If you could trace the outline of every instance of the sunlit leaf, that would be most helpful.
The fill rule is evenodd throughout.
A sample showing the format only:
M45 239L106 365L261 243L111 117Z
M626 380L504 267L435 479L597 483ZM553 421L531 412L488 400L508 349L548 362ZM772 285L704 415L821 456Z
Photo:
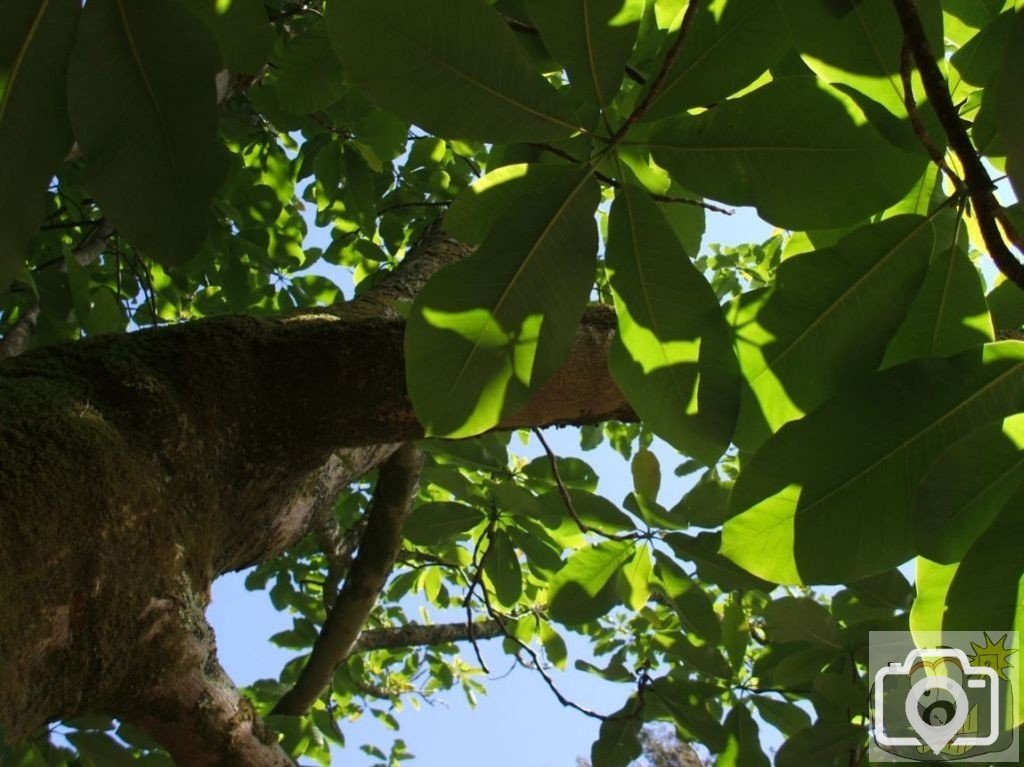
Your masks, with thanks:
M409 391L416 411L430 436L466 437L488 430L521 408L535 390L557 370L568 353L592 284L595 266L596 232L593 215L599 193L589 173L566 169L566 176L513 203L472 256L439 272L416 298L407 326L405 346Z

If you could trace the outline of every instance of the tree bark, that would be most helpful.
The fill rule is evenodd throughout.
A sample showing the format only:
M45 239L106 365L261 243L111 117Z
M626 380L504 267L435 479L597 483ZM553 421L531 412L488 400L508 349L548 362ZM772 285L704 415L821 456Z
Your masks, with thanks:
M344 305L275 319L229 316L46 348L0 363L0 704L0 724L11 737L27 736L50 720L88 711L130 715L169 746L175 741L158 723L170 696L209 696L211 722L237 722L238 750L261 735L211 655L198 653L191 638L201 626L209 587L216 576L270 557L306 536L317 509L393 453L399 443L423 436L404 384L403 323L392 302L410 297L438 267L464 256L467 249L432 230L414 255L367 297ZM588 311L567 362L523 410L501 425L506 428L633 418L607 369L606 355L615 324L610 310Z

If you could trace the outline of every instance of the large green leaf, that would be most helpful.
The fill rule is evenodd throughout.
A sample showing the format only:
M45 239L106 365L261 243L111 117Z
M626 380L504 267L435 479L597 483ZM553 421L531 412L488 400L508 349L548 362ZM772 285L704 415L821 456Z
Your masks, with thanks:
M895 114L905 115L904 91L900 75L903 35L901 25L890 0L779 0L794 42L804 61L814 72L828 82L846 85L882 104ZM942 52L942 9L939 0L922 0L918 4L918 11L937 52Z
M232 0L228 3L218 0L181 0L184 4L204 22L216 39L223 55L225 66L233 73L258 74L266 62L274 39L274 29L269 23L265 4L260 0Z
M909 620L910 629L920 641L926 633L941 631L942 627L946 598L951 583L959 564L945 565L933 562L923 557L917 557L915 564L915 598L910 611Z
M762 750L759 735L759 728L743 702L736 704L729 713L724 723L727 736L725 748L719 755L715 763L715 767L770 767L770 761Z
M755 205L763 218L779 226L796 229L832 228L855 224L901 199L921 176L927 162L927 156L897 149L874 131L856 105L842 93L809 77L792 77L772 82L740 98L724 102L698 116L683 116L666 122L653 135L650 146L657 162L668 169L679 183L703 196L738 205Z
M778 583L832 583L856 580L896 566L913 555L911 509L921 477L944 449L980 425L1024 409L1024 344L1005 341L949 358L914 361L884 372L856 391L838 396L804 419L790 424L773 436L744 468L734 488L731 501L738 514L725 524L722 553L754 574Z
M329 40L323 32L307 32L288 41L274 57L274 66L265 81L264 87L273 94L278 106L290 114L304 115L326 109L337 102L348 88L341 65L333 54Z
M776 755L775 767L830 767L855 763L855 755L861 752L867 733L862 727L849 723L832 723L820 721L812 727L801 730L783 744Z
M416 298L407 327L405 345L408 384L412 402L428 434L463 438L488 430L524 406L533 392L561 365L568 353L593 283L597 234L593 215L600 193L588 170L566 168L564 176L513 203L472 256L439 272Z
M1024 529L1024 491L1018 490L992 524L974 543L956 569L946 595L942 627L943 631L978 630L979 625L989 630L1017 630L1024 621L1024 609L1020 596L1021 585L1024 580L1024 564L1020 556L1020 547Z
M72 124L85 158L87 183L110 222L136 246L165 265L181 263L193 256L206 237L208 205L224 177L226 162L217 141L217 109L214 77L221 65L217 46L205 26L176 0L90 0L83 12L69 72L69 99Z
M932 356L949 356L994 340L993 324L987 304L981 275L968 256L966 249L954 246L943 248L935 255L919 291L908 311L906 319L895 334L886 350L881 367L889 367L913 359Z
M917 549L923 556L940 563L958 562L976 540L991 524L1011 496L1024 482L1024 414L1018 414L996 423L984 426L953 445L936 460L922 479L913 514L914 536Z
M527 4L531 20L539 29L545 44L550 51L566 68L571 83L580 94L603 108L612 102L622 82L626 64L636 39L637 27L644 4L641 0L541 0L530 0Z
M437 545L453 539L460 533L465 532L483 521L485 515L479 510L468 505L452 502L434 502L417 506L411 513L404 527L404 535L410 541L419 545Z
M522 594L522 575L521 568L514 545L506 532L498 530L491 536L490 544L483 562L484 572L493 586L495 596L500 604L509 607L515 604Z
M787 29L774 0L713 0L700 4L679 54L664 83L652 101L647 114L647 119L659 119L672 116L692 107L713 105L752 82L776 62L786 51L790 43ZM676 38L673 31L665 45L671 46Z
M643 718L636 700L632 697L621 710L601 723L598 739L593 743L591 750L591 764L595 767L625 767L641 754L640 733L643 723Z
M1006 147L1006 169L1018 198L1024 198L1024 100L1019 96L1024 90L1024 9L1017 8L1013 25L1004 49L996 80L991 87L996 125Z
M659 435L676 448L709 464L714 463L729 444L735 419L739 381L738 368L725 321L713 290L691 261L659 208L644 191L627 182L619 189L610 214L606 261L615 301L619 332L608 355L611 373L637 413Z
M685 630L696 634L702 641L715 645L721 640L721 623L707 594L695 580L687 575L675 561L661 552L654 552L657 565L657 581L662 592L676 611Z
M0 187L0 291L4 291L24 261L28 242L42 222L47 183L73 143L66 107L66 70L81 6L78 0L0 0L0 124L0 166L4 180Z
M833 246L785 260L777 269L775 285L770 290L743 295L734 302L732 320L743 379L735 440L742 448L753 450L782 425L809 412L838 391L871 375L877 368L890 338L905 317L906 306L916 293L927 270L934 243L933 225L923 217L906 215L858 228Z
M492 225L504 215L509 205L524 195L540 189L566 174L566 168L560 165L520 163L500 167L488 173L461 192L444 215L443 228L455 238L468 245L479 245L485 238Z
M557 140L577 131L579 121L552 86L542 78L499 14L481 0L337 0L328 6L327 19L330 38L351 79L379 104L404 119L442 136L499 142Z
M609 599L604 592L615 590L606 588L614 584L611 579L633 555L634 547L629 541L604 541L593 546L576 551L552 580L549 587L549 614L552 619L567 625L578 625L598 618L614 605L614 595Z

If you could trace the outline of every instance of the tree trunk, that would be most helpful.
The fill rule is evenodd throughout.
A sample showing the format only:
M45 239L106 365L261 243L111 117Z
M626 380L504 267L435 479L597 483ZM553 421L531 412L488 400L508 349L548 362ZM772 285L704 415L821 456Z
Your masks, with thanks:
M379 465L403 442L423 436L404 386L403 323L390 302L411 298L434 270L466 254L466 248L431 231L414 254L372 293L348 304L271 320L231 316L46 348L0 364L0 725L13 737L25 737L50 720L89 711L117 715L138 723L177 753L181 764L207 764L200 755L213 749L226 764L288 764L217 664L212 636L203 616L213 579L272 556L306 536L317 512L348 484ZM606 356L615 323L610 312L594 309L587 314L567 363L505 427L593 422L632 415L607 370Z

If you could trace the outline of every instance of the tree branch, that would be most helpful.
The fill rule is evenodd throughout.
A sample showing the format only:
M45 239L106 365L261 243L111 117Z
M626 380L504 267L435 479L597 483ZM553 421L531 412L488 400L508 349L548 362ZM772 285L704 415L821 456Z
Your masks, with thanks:
M999 270L1017 285L1024 288L1024 268L1007 246L1000 231L998 222L1003 215L1002 208L994 194L994 185L969 137L951 97L947 83L941 72L918 14L915 0L892 0L903 31L905 43L913 55L927 95L947 136L950 145L957 156L963 169L966 188L987 250Z
M366 630L362 632L352 648L351 654L387 649L423 646L432 646L476 639L487 639L505 636L502 628L495 619L476 621L472 623L460 622L432 625L422 625L414 623L390 628Z
M41 308L35 303L23 311L19 318L0 342L0 360L15 357L23 353L27 348L36 325Z
M379 594L392 568L402 542L402 529L417 488L423 459L419 450L410 443L401 447L383 464L369 512L368 524L349 575L315 643L308 661L295 684L280 700L273 710L274 714L299 715L305 712L329 684L336 668L350 656L363 625L376 603Z

